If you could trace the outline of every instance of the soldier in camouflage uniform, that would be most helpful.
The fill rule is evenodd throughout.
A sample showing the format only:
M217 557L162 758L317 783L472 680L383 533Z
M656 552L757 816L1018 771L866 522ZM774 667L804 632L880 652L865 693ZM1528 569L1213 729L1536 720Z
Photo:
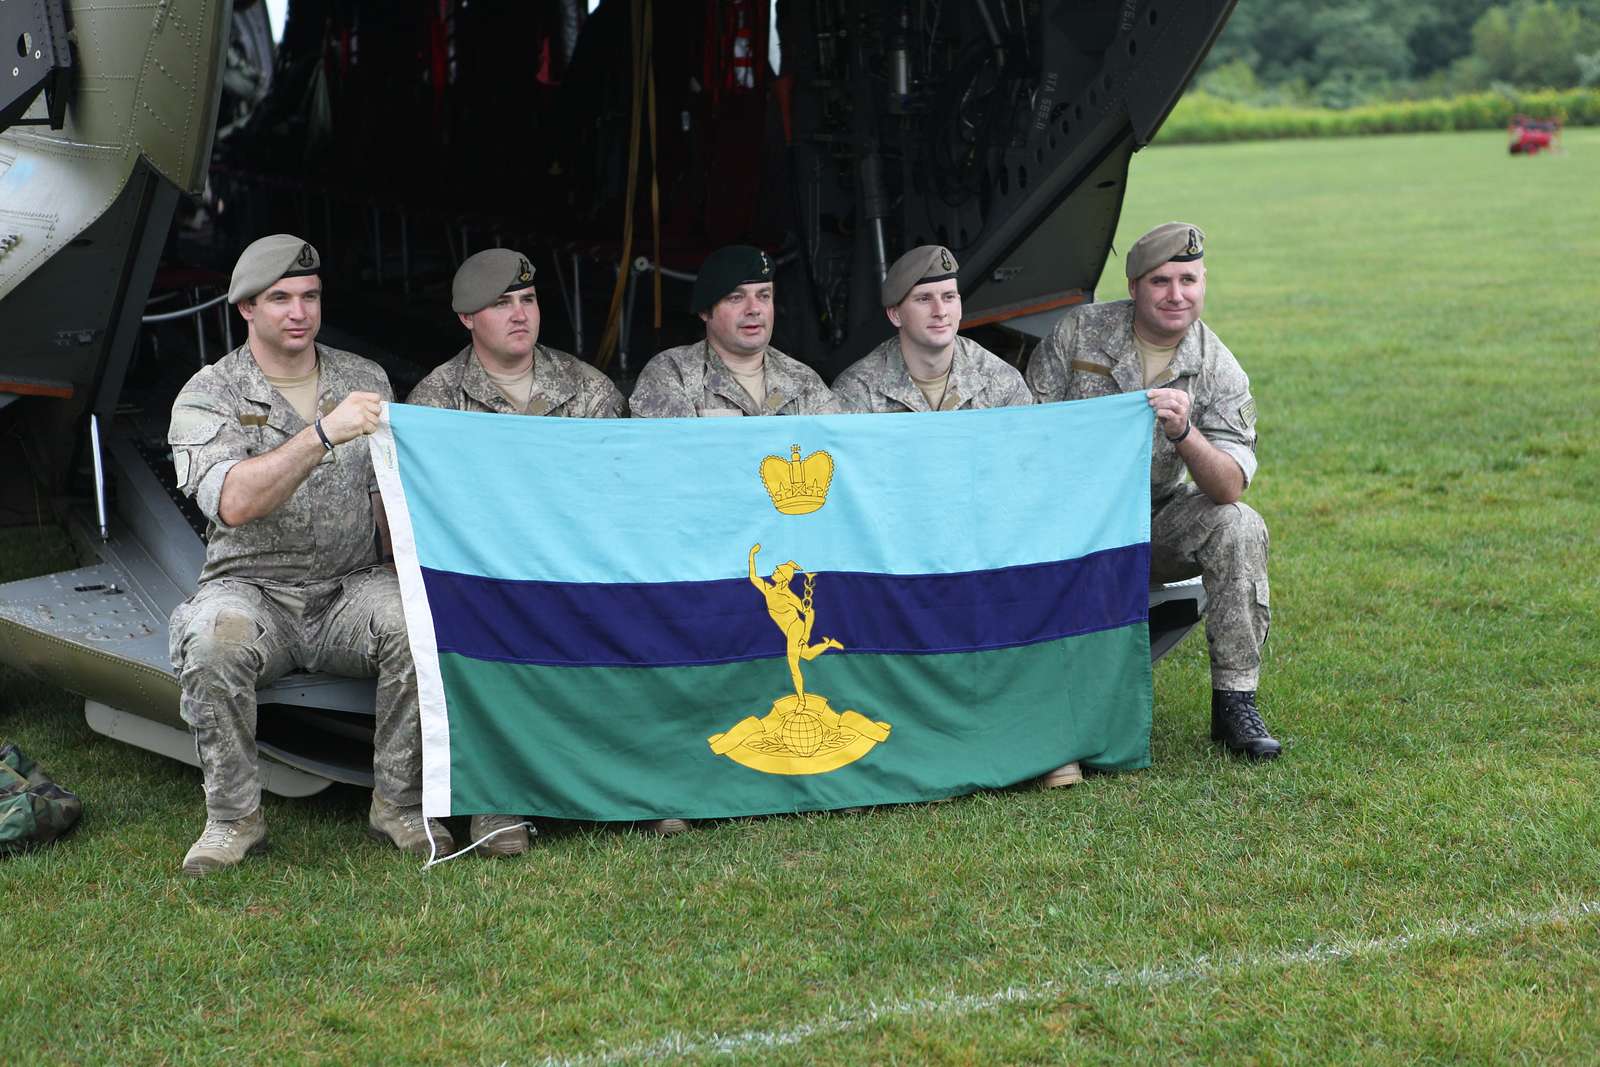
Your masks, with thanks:
M374 777L369 832L406 850L427 855L430 847L420 809L421 755L416 683L394 570L380 563L375 545L379 531L388 539L365 436L373 431L391 388L382 369L361 357L315 344L320 321L320 259L312 245L289 235L274 235L249 245L235 267L229 296L249 325L247 343L191 377L175 401L169 433L178 485L210 520L205 563L196 593L173 613L170 624L171 656L181 684L181 713L194 731L205 781L208 823L184 860L183 871L198 876L236 863L266 845L256 745L256 688L296 668L377 678ZM441 823L430 826L443 851L453 844Z
M769 345L775 314L773 299L773 264L765 252L749 246L727 246L712 253L702 265L692 289L690 307L706 324L706 340L669 349L655 355L641 372L629 400L632 416L645 418L678 417L800 415L836 413L840 410L830 390L814 371ZM674 818L645 822L643 827L659 834L676 833L688 828L684 820Z
M885 313L898 332L840 374L831 386L843 412L873 413L991 408L1032 404L1033 398L1021 374L1002 359L957 332L961 318L961 299L957 285L958 262L950 251L942 246L919 246L902 255L889 270L880 291Z
M628 403L634 417L665 417L799 415L834 413L840 411L832 393L813 370L770 346L774 315L771 259L763 252L750 246L727 246L713 253L702 266L692 290L691 309L707 324L705 341L668 349L653 357L640 374Z
M625 414L625 399L605 374L565 353L537 344L540 321L533 268L525 256L508 249L487 249L468 258L457 271L452 284L452 308L470 335L469 344L455 357L426 376L409 395L407 403L456 410L557 417L616 418ZM527 821L519 815L472 815L468 833L482 855L490 857L519 855L527 851L530 841Z
M507 249L490 249L469 257L457 272L452 287L452 306L472 340L459 354L427 375L406 398L412 404L468 411L589 418L623 417L627 404L607 375L563 352L537 343L540 321L533 268L525 256Z
M840 374L831 387L846 413L928 412L1030 405L1034 400L1022 375L1015 368L969 339L957 335L963 309L957 279L960 264L946 247L929 245L913 248L891 265L880 288L880 299L897 333ZM1073 760L1039 778L1046 787L1067 787L1083 780L1079 763Z
M1130 248L1126 262L1130 300L1084 306L1068 312L1034 354L1025 375L1039 403L1144 390L1157 417L1152 463L1152 580L1168 582L1200 574L1209 600L1206 627L1212 674L1212 739L1253 759L1274 759L1281 746L1268 732L1256 702L1261 652L1269 628L1268 533L1261 516L1239 500L1256 470L1256 408L1247 377L1230 351L1202 321L1205 286L1202 231L1185 223L1167 223L1147 233Z

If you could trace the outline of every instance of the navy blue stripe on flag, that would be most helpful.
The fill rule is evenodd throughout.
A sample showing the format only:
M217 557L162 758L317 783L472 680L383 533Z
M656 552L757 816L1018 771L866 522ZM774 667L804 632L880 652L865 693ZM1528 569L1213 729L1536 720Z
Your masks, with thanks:
M680 583L607 584L501 580L422 568L439 650L485 660L566 666L687 666L785 656L785 639L767 612L765 600L746 578ZM815 576L813 645L830 637L843 643L845 653L910 654L961 653L1019 646L1120 627L1148 618L1149 544L1139 543L1066 561L960 573L911 576L822 571ZM803 596L803 578L797 574L790 589Z

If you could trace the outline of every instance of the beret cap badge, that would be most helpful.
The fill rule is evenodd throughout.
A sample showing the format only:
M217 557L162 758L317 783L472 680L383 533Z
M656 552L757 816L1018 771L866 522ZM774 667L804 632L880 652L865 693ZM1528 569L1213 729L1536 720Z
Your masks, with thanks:
M958 268L957 260L948 249L939 245L921 245L908 250L890 266L880 287L880 302L884 308L896 306L919 284L955 279Z
M287 234L274 234L254 240L241 252L230 279L228 297L230 304L251 299L268 289L280 279L302 277L319 273L320 259L315 247L298 236Z
M764 250L749 245L731 245L716 249L702 263L694 280L689 309L692 313L706 312L741 285L770 282L773 277L773 261Z
M502 248L490 248L469 256L456 271L451 288L451 308L459 314L473 314L490 306L502 295L531 287L536 273L527 257L518 251Z
M1169 222L1153 228L1136 240L1129 250L1126 263L1126 275L1131 280L1142 277L1150 271L1167 262L1189 262L1203 258L1204 252L1205 234L1200 228L1187 223Z

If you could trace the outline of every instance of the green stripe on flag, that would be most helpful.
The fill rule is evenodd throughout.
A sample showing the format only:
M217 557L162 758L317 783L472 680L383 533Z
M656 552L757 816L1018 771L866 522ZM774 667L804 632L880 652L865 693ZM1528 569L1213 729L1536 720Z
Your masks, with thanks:
M945 655L823 655L805 665L807 696L824 698L835 712L851 711L889 726L889 736L852 762L823 773L765 773L713 752L707 738L733 730L745 717L765 717L793 688L782 658L677 668L572 668L494 662L441 653L439 661L450 713L451 814L508 813L597 820L707 818L928 800L1026 781L1075 758L1102 770L1148 767L1152 694L1147 626L1140 624L1005 650Z

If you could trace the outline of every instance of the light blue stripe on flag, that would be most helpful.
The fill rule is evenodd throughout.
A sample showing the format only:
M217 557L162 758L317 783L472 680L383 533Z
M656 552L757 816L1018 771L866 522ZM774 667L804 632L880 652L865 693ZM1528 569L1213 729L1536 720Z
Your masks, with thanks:
M428 490L407 494L421 567L487 577L568 582L679 582L723 579L743 575L751 545L763 541L763 568L789 558L830 570L903 575L973 571L1059 561L1149 540L1148 501L1126 487L1147 484L1153 417L1142 393L1062 404L886 417L856 415L635 421L504 417L389 404L402 481ZM792 443L805 455L828 451L836 466L827 504L813 514L779 520L760 479L759 466L767 454L788 459ZM458 537L453 530L516 530L516 537ZM631 458L647 451L658 458L647 466Z

